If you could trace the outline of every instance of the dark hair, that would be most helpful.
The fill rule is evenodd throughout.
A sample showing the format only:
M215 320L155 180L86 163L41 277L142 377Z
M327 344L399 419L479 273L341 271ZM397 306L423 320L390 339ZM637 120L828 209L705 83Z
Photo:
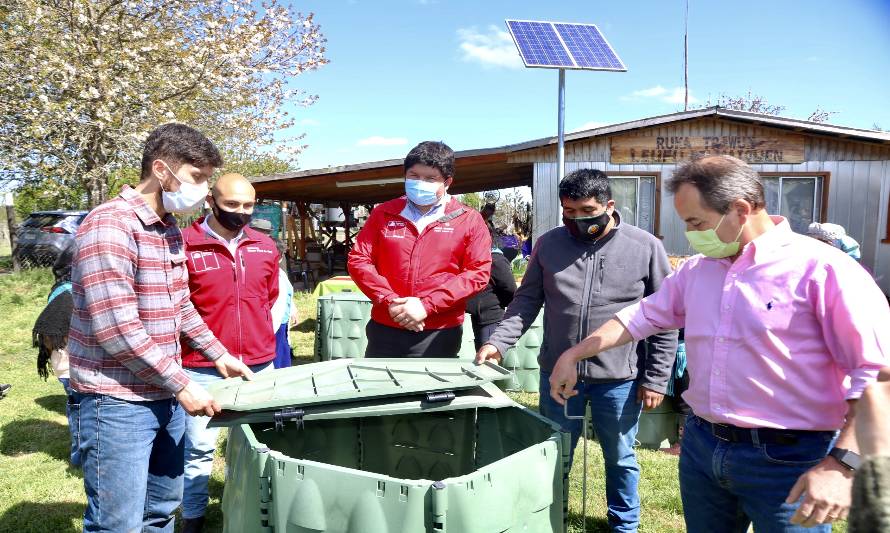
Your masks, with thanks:
M404 162L404 171L406 172L415 165L420 164L435 168L447 179L454 176L454 151L443 142L431 141L424 141L413 148L406 156Z
M66 282L71 280L71 272L76 251L76 243L73 239L63 250L59 255L53 265L52 270L55 280L56 285Z
M573 200L579 200L593 198L599 203L604 205L613 198L608 176L604 172L594 169L580 169L572 172L565 176L560 182L558 186L558 190L560 199L565 198Z
M168 123L158 127L150 133L145 143L141 164L141 179L147 179L151 174L152 162L157 159L162 159L172 166L174 171L178 166L188 163L197 167L212 166L216 168L222 167L223 159L219 151L209 139L201 132L184 124L174 123Z
M750 203L755 210L766 206L763 186L758 173L743 161L729 155L715 155L713 156L695 156L689 161L677 167L667 185L668 192L674 195L683 184L688 184L696 188L701 195L703 203L711 209L721 214L726 214L735 200L743 199Z

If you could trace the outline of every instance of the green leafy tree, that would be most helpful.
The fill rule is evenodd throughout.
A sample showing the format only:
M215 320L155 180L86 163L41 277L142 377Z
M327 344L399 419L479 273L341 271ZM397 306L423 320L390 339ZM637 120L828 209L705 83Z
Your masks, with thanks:
M459 200L464 204L476 210L480 210L483 205L483 200L481 194L474 192L461 194Z
M0 113L0 183L26 188L27 194L39 196L66 190L65 198L84 195L86 206L96 206L113 193L118 175L130 176L123 169L138 167L142 143L150 130L167 121L182 121L203 130L226 152L242 154L244 160L276 141L278 157L293 158L302 148L300 137L281 138L281 131L295 124L284 107L288 104L310 105L316 99L290 86L294 77L326 63L323 37L311 14L303 16L279 0L256 2L249 0L7 0L0 4Z

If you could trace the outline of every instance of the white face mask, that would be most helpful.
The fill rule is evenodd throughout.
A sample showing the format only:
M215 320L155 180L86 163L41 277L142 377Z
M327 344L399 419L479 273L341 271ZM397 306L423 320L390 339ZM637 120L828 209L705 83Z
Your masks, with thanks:
M195 184L184 181L178 177L163 160L162 162L167 169L180 183L179 191L162 191L162 202L165 210L172 213L181 214L192 212L201 206L205 200L209 189L206 181L199 184Z

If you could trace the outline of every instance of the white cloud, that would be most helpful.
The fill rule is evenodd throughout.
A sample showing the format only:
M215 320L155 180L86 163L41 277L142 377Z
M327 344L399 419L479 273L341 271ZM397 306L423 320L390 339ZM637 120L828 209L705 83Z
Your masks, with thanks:
M462 60L469 62L475 62L487 67L522 68L523 64L510 34L494 25L490 25L486 33L480 32L474 27L458 29L457 34L460 41L459 47L462 53Z
M406 138L398 137L371 136L360 140L355 144L358 146L398 146L405 145L409 142Z
M629 95L621 97L622 100L628 101L648 99L656 99L666 103L675 104L680 104L684 103L685 97L685 92L683 87L675 87L671 89L666 88L660 85L657 85L653 87L634 91ZM700 101L692 95L690 90L689 101L690 104L698 103Z
M640 90L632 92L632 96L637 97L655 97L660 96L666 93L668 91L663 87L659 85L654 87Z
M610 123L594 121L590 121L585 123L574 129L569 132L571 133L593 129L608 125Z
M317 120L309 118L305 119L303 119L299 121L299 125L304 126L315 126L320 125L320 122Z

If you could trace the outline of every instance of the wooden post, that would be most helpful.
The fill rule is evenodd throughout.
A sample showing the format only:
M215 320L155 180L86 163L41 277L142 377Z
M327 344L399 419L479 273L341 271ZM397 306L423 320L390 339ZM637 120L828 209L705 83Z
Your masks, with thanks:
M300 216L300 236L299 247L300 257L304 260L306 257L306 248L307 226L307 222L306 209L308 208L305 202L298 202L297 206Z
M348 202L340 202L341 209L344 214L344 233L345 235L344 242L347 253L351 249L352 245L350 221L351 213L351 204Z
M16 232L15 215L13 194L10 192L5 193L4 203L6 208L6 212L8 228L11 250L11 254L13 262L13 268L15 272L18 272L22 269L18 258L14 253L16 245Z

